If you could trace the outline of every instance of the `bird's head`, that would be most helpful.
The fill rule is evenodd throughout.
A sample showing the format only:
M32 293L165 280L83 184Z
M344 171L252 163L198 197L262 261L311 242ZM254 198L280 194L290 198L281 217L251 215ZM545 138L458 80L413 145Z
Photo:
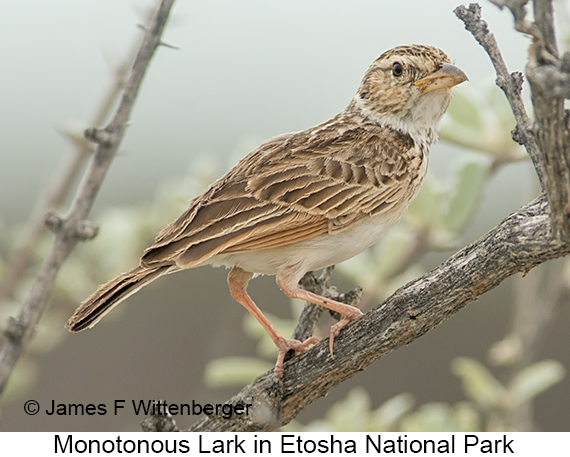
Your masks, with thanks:
M427 146L437 139L436 131L440 120L448 106L451 96L451 91L454 86L468 79L465 73L451 63L451 59L441 50L431 46L414 44L396 47L385 52L369 67L355 96L351 105L369 120L411 135L414 140Z

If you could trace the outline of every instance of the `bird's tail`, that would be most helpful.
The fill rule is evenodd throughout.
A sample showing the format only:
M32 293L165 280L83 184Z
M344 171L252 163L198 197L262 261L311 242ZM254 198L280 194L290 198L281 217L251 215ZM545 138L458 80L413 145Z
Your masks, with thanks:
M172 265L162 265L151 267L143 267L139 266L131 270L116 277L100 287L78 307L74 314L71 316L66 325L71 332L78 332L92 327L106 314L118 304L147 284L164 274L168 273Z

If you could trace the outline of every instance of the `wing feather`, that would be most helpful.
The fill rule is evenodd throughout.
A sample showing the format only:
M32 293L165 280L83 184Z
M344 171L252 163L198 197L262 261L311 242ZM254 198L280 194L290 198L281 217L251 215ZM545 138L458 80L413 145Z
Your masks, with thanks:
M201 196L194 199L186 212L158 235L153 246L146 250L141 263L146 266L166 261L174 261L183 266L196 265L218 254L284 246L332 231L342 231L368 217L392 210L395 205L407 204L405 196L410 186L418 184L413 181L424 177L411 171L422 167L407 167L411 160L426 160L408 136L379 127L346 126L339 121L335 133L314 135L315 130L333 128L334 122L311 130L283 136L268 141L246 157L231 171L215 183Z

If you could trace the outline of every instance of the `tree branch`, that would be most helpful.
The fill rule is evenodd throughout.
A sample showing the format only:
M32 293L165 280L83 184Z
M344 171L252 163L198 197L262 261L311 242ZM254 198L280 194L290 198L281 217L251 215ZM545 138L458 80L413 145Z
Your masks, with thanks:
M541 153L540 157L545 175L545 190L550 207L550 215L555 235L567 242L570 241L570 116L564 105L566 96L570 93L570 76L568 68L558 55L553 23L551 0L534 1L535 22L542 35L534 40L529 50L529 59L525 71L530 84L532 104L534 108L536 137Z
M492 3L499 7L502 10L505 6L512 12L515 22L514 26L516 31L533 36L538 36L539 32L536 28L534 23L527 21L526 16L526 6L530 0L488 0ZM470 4L470 6L474 4Z
M212 416L202 419L192 427L189 431L249 431L272 430L291 421L302 409L366 367L376 360L401 346L408 344L443 322L487 291L497 286L506 278L520 272L526 273L538 264L570 253L570 245L552 236L545 196L541 196L508 217L500 224L478 240L458 252L437 268L402 287L381 304L344 329L335 340L335 358L330 357L327 341L322 341L311 349L285 363L285 376L280 382L271 371L259 377L226 403L233 404L252 404L252 414L225 419Z
M558 55L558 51L557 47L553 21L553 15L552 0L543 0L539 1L533 1L533 8L536 27L540 34L540 38L549 53L553 55Z
M81 229L87 217L109 167L122 139L146 70L158 45L174 0L162 0L133 64L130 76L115 114L107 126L103 130L90 129L91 139L96 139L98 144L74 199L66 216L55 224L56 236L51 250L41 267L22 306L17 318L9 318L3 332L4 339L0 351L0 394L4 388L15 364L32 337L43 312L47 305L49 294L59 270L67 257L72 251L85 231Z
M555 236L570 242L570 116L564 106L564 99L570 92L570 56L559 60L554 30L551 0L534 0L535 22L529 23L526 17L526 5L529 0L497 0L492 2L502 8L506 6L513 14L516 29L531 36L533 40L529 50L529 58L526 68L526 75L530 85L536 125L531 126L521 98L522 75L518 74L509 75L493 35L489 31L485 22L481 18L481 7L477 4L470 4L468 8L460 6L455 9L455 14L464 22L466 27L483 47L489 55L497 73L497 84L505 93L517 121L517 128L513 138L525 145L535 167L543 190L546 194L550 208L550 215Z
M544 190L543 166L540 159L540 151L532 130L532 126L521 96L523 77L520 72L509 73L493 33L489 30L486 22L481 19L481 6L475 3L471 3L468 8L462 5L458 6L454 11L457 17L464 22L465 27L485 50L490 58L497 75L496 83L503 91L509 103L517 124L512 133L514 140L518 143L524 145L533 163L542 188ZM524 16L517 16L514 20L524 20Z

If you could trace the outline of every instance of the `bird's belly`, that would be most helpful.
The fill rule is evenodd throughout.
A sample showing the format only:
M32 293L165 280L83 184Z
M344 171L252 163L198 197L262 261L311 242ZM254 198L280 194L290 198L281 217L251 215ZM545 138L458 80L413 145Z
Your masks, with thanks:
M344 261L355 256L372 245L385 235L388 230L399 218L401 214L394 214L390 217L383 215L370 218L356 225L341 231L319 235L302 241L275 248L260 249L229 254L218 255L213 258L211 263L215 266L239 267L247 271L263 274L274 275L285 268L292 267L304 272L321 269Z

